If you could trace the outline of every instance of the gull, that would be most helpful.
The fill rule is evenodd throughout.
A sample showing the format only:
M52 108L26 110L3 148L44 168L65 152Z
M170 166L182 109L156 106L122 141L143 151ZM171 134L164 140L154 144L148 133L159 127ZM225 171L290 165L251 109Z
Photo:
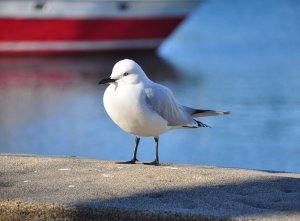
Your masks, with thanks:
M154 82L149 79L141 67L134 61L129 59L125 59L117 62L114 66L110 77L100 81L99 84L109 84L104 93L103 101L106 112L115 124L128 133L135 135L135 146L132 159L121 163L134 164L138 161L137 156L138 147L141 137L154 137L156 148L156 152L155 161L148 163L143 163L150 165L159 165L159 157L158 150L159 136L164 133L174 129L185 128L189 128L210 127L205 124L193 118L199 117L221 115L229 114L231 112L225 111L220 111L197 109L181 105L176 100L171 90L163 85Z

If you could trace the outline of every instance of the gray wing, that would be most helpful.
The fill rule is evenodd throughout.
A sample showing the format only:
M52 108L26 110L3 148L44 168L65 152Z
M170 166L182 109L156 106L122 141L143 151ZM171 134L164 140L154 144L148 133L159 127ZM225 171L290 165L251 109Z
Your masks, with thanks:
M184 112L181 110L181 106L178 105L173 94L168 88L161 85L155 84L150 88L145 88L146 100L147 105L164 119L167 121L169 126L183 126L189 124L193 124L195 123L191 116L189 116Z

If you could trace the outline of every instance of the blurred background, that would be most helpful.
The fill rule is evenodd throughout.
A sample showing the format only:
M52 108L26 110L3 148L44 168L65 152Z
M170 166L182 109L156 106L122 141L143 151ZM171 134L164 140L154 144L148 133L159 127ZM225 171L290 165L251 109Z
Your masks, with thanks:
M66 42L71 35L63 34L69 24L63 25L60 30L60 42L43 41L43 37L39 31L34 39L27 39L36 34L29 31L31 27L37 29L40 23L34 24L40 16L50 15L43 22L47 25L55 14L51 15L51 11L62 13L48 2L40 1L30 5L39 13L28 20L32 23L21 35L13 33L12 27L18 27L22 19L13 17L13 12L5 11L3 6L0 16L0 153L11 153L76 156L119 161L131 159L134 146L134 138L121 130L110 120L104 109L102 99L105 87L98 85L99 80L110 75L114 63L123 58L135 59L144 69L151 79L170 87L180 103L189 106L206 109L229 110L233 114L226 116L201 118L202 122L213 128L188 129L172 131L160 137L160 161L165 162L218 166L294 172L300 172L300 8L300 2L293 0L258 0L250 1L228 0L206 0L201 2L193 1L189 4L194 10L176 3L173 9L166 12L158 9L159 1L154 1L158 18L150 20L148 14L137 14L129 15L135 7L129 2L118 1L118 20L142 17L147 23L146 28L140 21L138 27L130 28L121 28L123 35L129 42L122 42L116 37L119 23L109 24L105 31L113 35L99 40L103 33L93 33L91 38L76 40L75 44ZM141 139L138 157L141 161L153 161L155 154L155 145L152 137ZM73 31L79 29L82 36L88 32L86 21L85 26L71 25ZM97 10L92 12L93 19L92 29L96 31L99 24L95 20ZM167 29L168 24L170 29L162 35L160 29ZM155 36L146 36L145 33L156 33ZM0 5L8 2L1 0ZM178 7L184 10L178 12ZM106 21L110 15L105 15ZM143 34L137 34L141 29Z

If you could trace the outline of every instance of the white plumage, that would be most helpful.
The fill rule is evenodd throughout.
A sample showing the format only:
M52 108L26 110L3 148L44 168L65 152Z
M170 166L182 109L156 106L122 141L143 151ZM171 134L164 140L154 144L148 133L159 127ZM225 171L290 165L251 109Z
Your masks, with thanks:
M150 80L139 65L132 60L126 59L116 63L110 77L99 82L101 84L110 83L105 92L103 99L105 109L112 120L121 128L125 131L136 136L136 144L135 153L132 160L125 163L134 163L137 161L136 156L137 147L141 136L154 136L156 143L156 148L158 153L158 140L159 135L173 129L186 127L191 128L206 127L206 125L194 119L194 117L209 116L229 114L229 112L216 111L210 110L201 110L188 107L178 104L171 90L164 86L156 83ZM156 160L150 164L158 165L159 163L157 152Z

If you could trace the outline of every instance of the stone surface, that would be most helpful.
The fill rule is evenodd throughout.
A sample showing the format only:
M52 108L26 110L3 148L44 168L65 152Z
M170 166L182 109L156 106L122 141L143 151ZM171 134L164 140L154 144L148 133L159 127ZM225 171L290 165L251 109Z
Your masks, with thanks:
M208 220L212 219L229 220L300 220L300 174L282 173L204 166L165 164L158 166L147 166L142 164L130 165L118 164L112 161L105 161L72 157L50 157L15 155L9 155L1 154L0 159L0 220L90 220L154 220Z

